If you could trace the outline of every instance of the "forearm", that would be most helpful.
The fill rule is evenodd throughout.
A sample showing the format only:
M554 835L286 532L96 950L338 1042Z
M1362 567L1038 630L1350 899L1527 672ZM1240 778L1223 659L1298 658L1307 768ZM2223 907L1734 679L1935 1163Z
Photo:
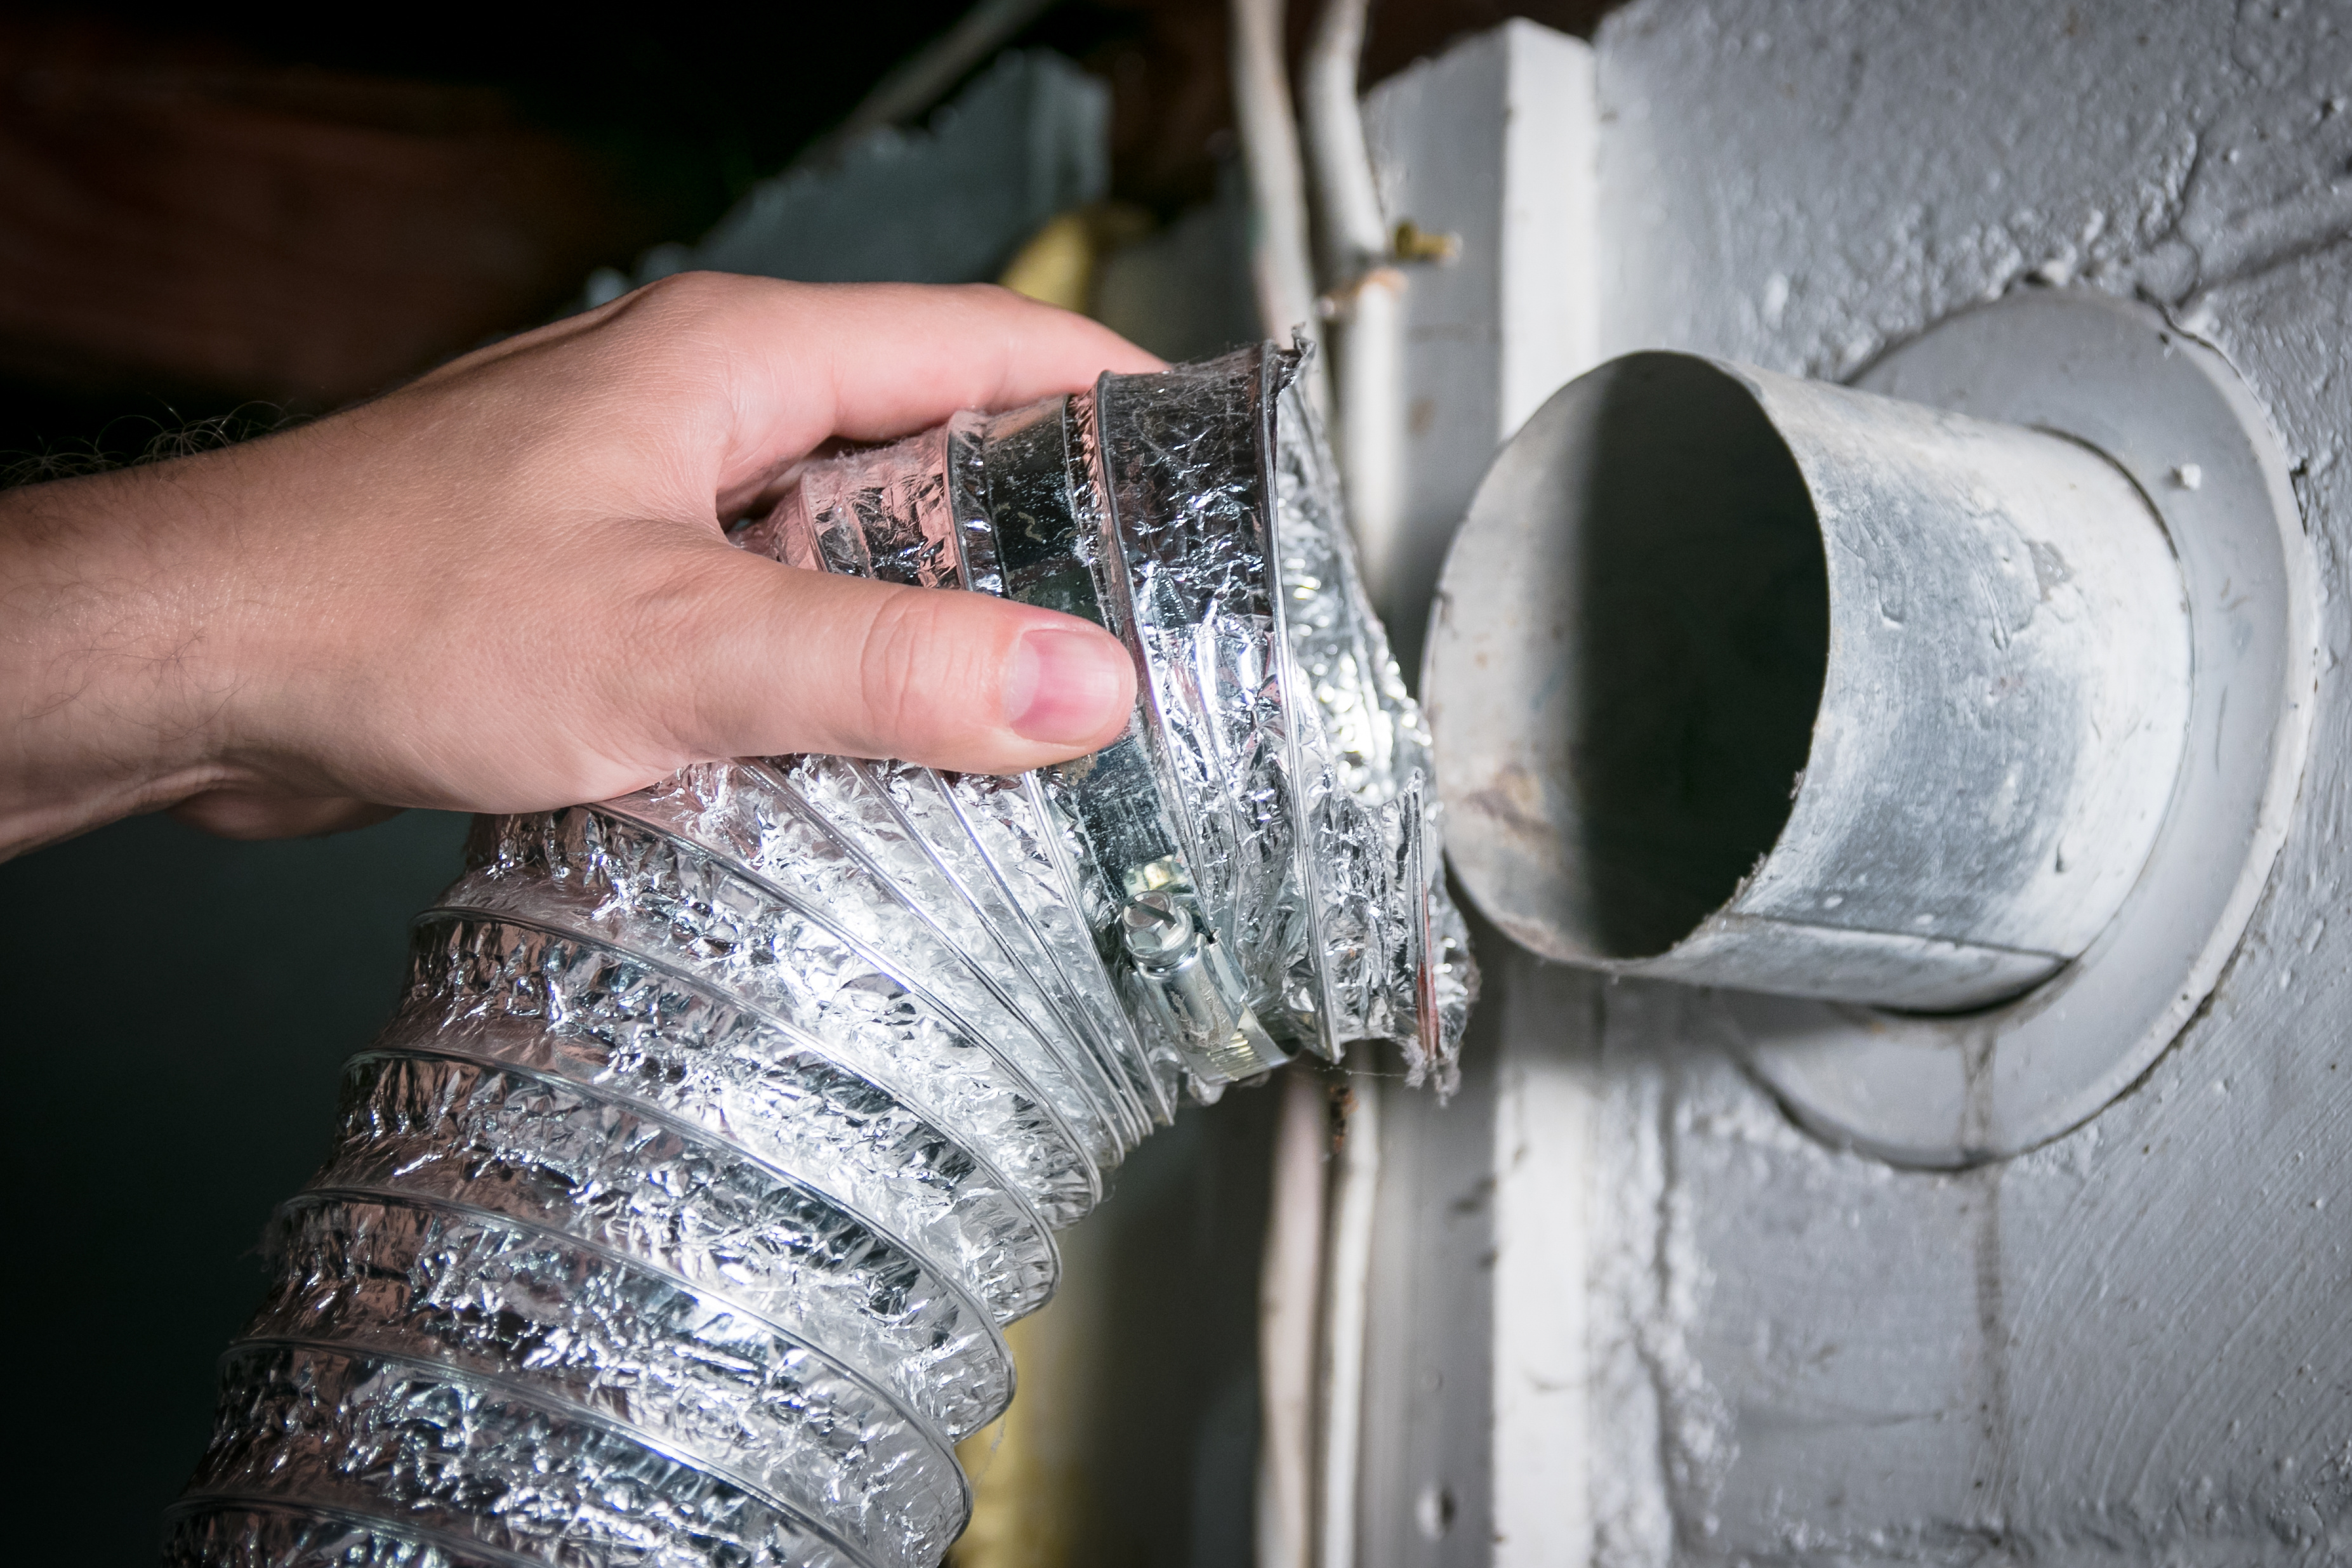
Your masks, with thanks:
M222 783L226 776L206 719L220 707L226 674L214 663L211 638L220 583L183 559L207 507L208 483L194 461L27 486L0 496L0 856L17 852L125 815L168 806Z

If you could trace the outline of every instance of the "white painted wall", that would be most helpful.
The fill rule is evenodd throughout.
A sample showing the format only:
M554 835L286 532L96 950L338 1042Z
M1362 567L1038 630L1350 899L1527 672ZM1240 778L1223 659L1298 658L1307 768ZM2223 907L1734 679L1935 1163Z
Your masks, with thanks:
M1474 1020L1462 1092L1443 1107L1426 1094L1386 1094L1370 1306L1357 1540L1360 1568L1424 1568L1454 1563L1549 1568L1588 1556L1592 1529L1581 1478L1591 1467L1582 1285L1593 1088L1588 1053L1559 1024L1593 1016L1591 979L1503 949L1499 936L1481 932L1489 997ZM1429 599L1446 546L1493 453L1554 390L1597 361L1598 117L1591 47L1527 21L1511 21L1383 82L1366 100L1367 131L1387 213L1459 240L1454 260L1412 267L1406 296L1407 426L1402 583L1386 615L1401 660L1417 669Z
M2289 455L2323 582L2317 717L2297 816L2261 910L2211 1003L2136 1089L2079 1132L2020 1159L1958 1176L1908 1173L1832 1150L1794 1127L1674 986L1612 984L1538 963L1481 931L1489 987L1454 1107L1400 1104L1387 1125L1367 1406L1364 1563L2352 1564L2352 699L2341 670L2352 640L2352 6L2340 0L1646 0L1612 16L1598 40L1598 336L1601 353L1671 346L1839 379L1957 308L2019 287L2077 286L2153 300L2229 357L2263 403ZM1487 388L1511 319L1506 296L1466 270L1416 342L1416 395L1466 383L1432 405L1414 459L1424 526L1443 537L1507 419ZM1472 235L1504 199L1477 160L1486 120L1402 130L1403 107L1486 71L1490 103L1514 103L1490 35L1383 88L1372 105L1376 143L1423 172L1392 179L1391 210ZM1570 253L1555 267L1564 293L1585 264Z
M1603 1103L1594 1170L1595 1431L1656 1441L1595 1441L1600 1562L2214 1563L2352 1562L2352 767L2346 559L2352 518L2352 6L2284 0L2225 3L1654 0L1612 16L1600 37L1604 348L1687 347L1786 371L1842 377L1954 308L2020 287L2064 284L2154 298L2228 356L2263 402L2290 455L2325 583L2317 727L2296 821L2263 908L2213 1001L2137 1090L2076 1134L2026 1157L1959 1176L1906 1174L1826 1149L1795 1129L1665 987L1610 988L1595 1074Z
M1416 673L1428 604L1447 541L1493 452L1556 388L1598 361L1593 222L1599 153L1592 52L1582 41L1516 19L1382 82L1366 99L1366 128L1384 209L1393 220L1454 236L1460 248L1454 260L1407 268L1405 375L1408 389L1399 582L1416 585L1381 607L1403 667Z

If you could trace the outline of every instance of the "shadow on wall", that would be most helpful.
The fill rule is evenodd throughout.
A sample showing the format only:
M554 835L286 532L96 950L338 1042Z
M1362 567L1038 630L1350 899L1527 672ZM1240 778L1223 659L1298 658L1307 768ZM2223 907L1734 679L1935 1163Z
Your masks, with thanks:
M1732 378L1678 357L1638 355L1597 371L1585 489L1573 664L1587 679L1557 772L1588 899L1580 937L1592 951L1612 957L1651 956L1673 946L1728 899L1771 850L1786 821L1809 752L1828 655L1829 597L1820 532L1804 481L1780 436Z

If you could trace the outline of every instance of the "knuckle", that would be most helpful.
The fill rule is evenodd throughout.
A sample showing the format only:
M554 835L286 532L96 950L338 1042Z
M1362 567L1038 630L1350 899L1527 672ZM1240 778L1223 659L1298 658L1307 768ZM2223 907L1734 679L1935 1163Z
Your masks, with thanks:
M977 691L969 634L944 592L903 588L881 600L870 622L861 661L860 695L879 733L876 738L898 747L927 740L961 710L969 711Z
M732 292L734 280L722 274L702 271L688 271L667 276L646 286L639 296L650 304L670 309L700 312L727 298Z
M635 568L639 579L634 590L613 608L610 626L614 644L635 651L633 656L602 662L609 684L598 695L624 736L683 762L727 726L709 673L726 666L741 622L712 581L709 562L696 558L662 562L646 561Z
M623 319L652 334L656 341L675 340L682 332L690 335L707 329L725 330L728 322L747 308L750 298L761 280L707 271L676 273L647 284L630 297Z

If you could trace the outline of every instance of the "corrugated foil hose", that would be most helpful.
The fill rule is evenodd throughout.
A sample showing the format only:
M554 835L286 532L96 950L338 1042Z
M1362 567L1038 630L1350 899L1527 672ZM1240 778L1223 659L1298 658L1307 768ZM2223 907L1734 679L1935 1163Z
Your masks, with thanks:
M1323 447L1289 382L1293 358L1268 346L994 415L967 414L914 439L819 462L739 542L792 563L894 581L997 593L1089 616L1128 640L1148 677L1126 736L1093 758L1012 779L813 755L695 767L623 800L478 823L466 873L415 925L413 974L396 1018L348 1067L335 1141L320 1172L273 1220L274 1289L224 1364L213 1443L167 1525L167 1562L257 1568L688 1567L926 1568L962 1528L969 1491L950 1448L1013 1396L1002 1325L1044 1304L1057 1279L1054 1231L1090 1209L1110 1168L1192 1090L1204 1099L1305 1051L1332 1060L1351 1039L1399 1039L1417 1075L1447 1076L1475 977L1441 882L1424 733L1358 588Z

